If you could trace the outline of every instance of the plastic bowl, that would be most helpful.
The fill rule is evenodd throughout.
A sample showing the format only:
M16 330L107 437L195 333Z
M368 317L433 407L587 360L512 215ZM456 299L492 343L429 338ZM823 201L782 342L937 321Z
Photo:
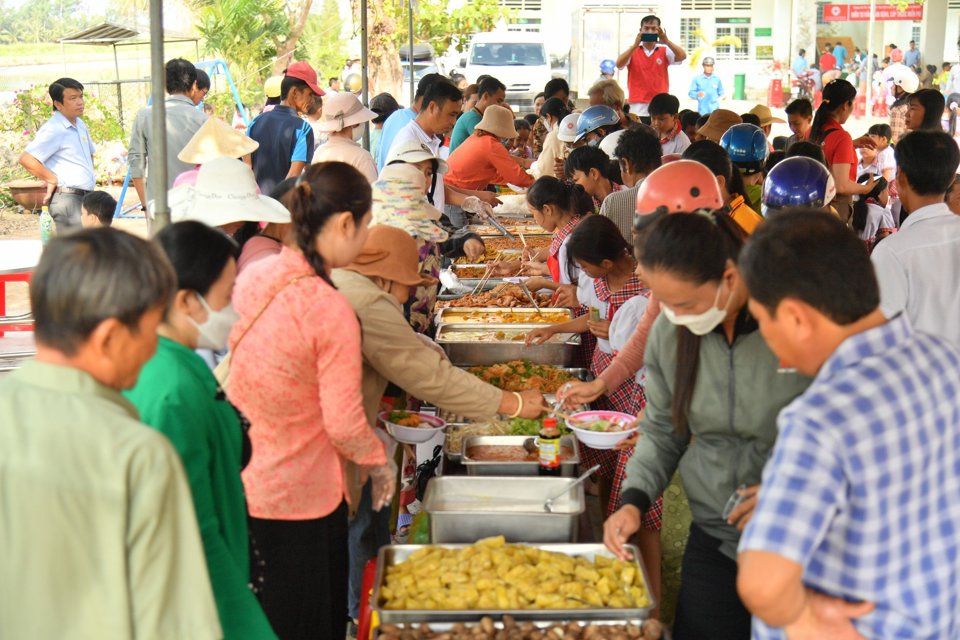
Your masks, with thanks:
M580 428L568 423L568 427L574 432L578 440L583 444L594 449L601 450L613 449L616 445L637 431L637 426L627 430L612 432L601 432ZM630 423L635 421L636 417L628 414L612 411L587 411L571 415L574 419L588 423L600 420L613 420Z
M421 413L410 412L420 417L422 426L414 427L403 426L388 421L389 412L381 412L378 416L385 426L388 433L398 442L408 444L417 444L429 441L436 435L437 431L442 430L446 425L445 421L435 416Z

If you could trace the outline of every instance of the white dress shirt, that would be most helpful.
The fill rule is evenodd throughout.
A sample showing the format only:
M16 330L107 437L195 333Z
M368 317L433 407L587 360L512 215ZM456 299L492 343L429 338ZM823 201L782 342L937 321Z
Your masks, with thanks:
M415 140L424 144L431 150L436 157L441 158L441 152L442 138L428 135L417 122L414 118L398 132L391 143L391 147L386 157L392 157L393 153L404 143ZM444 211L445 199L443 174L436 173L436 186L433 205L442 212Z
M952 213L944 202L919 208L909 215L902 225L900 231L878 243L872 255L881 293L880 307L886 317L890 318L903 311L914 328L943 338L960 346L960 280L956 277L960 272L960 217Z

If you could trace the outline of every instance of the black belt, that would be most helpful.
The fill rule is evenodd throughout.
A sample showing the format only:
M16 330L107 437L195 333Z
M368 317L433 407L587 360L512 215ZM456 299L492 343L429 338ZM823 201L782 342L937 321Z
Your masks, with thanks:
M57 192L69 195L77 195L84 196L92 192L92 190L87 190L68 187L58 187L54 190L56 194Z

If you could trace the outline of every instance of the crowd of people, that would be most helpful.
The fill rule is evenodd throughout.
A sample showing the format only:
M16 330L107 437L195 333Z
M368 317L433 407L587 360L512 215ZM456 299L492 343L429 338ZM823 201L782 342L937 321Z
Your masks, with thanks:
M515 119L502 81L486 75L464 90L438 73L423 76L409 108L383 93L366 106L351 92L327 93L303 60L265 84L266 108L243 132L198 110L210 80L182 58L166 64L168 191L172 222L147 241L109 227L115 202L93 184L93 144L83 120L83 85L67 77L50 85L54 114L26 149L20 162L43 181L59 234L47 245L29 286L37 355L0 383L0 472L4 489L0 589L0 637L342 638L360 613L362 568L391 537L401 451L378 423L379 410L429 404L468 419L542 416L540 391L505 392L452 365L432 339L441 268L456 257L481 258L487 247L469 224L495 218L499 187L512 186L552 243L494 266L498 277L525 275L528 288L552 292L552 305L572 309L573 320L529 332L528 345L562 332L582 334L579 358L595 379L565 385L559 398L641 416L640 433L613 450L582 449L583 464L598 464L604 543L621 558L635 541L656 593L661 594L661 530L667 490L678 473L691 514L673 620L674 638L953 638L960 627L960 505L960 329L960 290L949 275L960 262L956 105L894 73L896 115L856 139L845 129L858 89L842 77L824 83L820 105L801 97L786 108L791 137L770 138L776 118L764 104L740 115L718 106L723 91L708 57L689 91L700 112L681 110L666 70L687 55L649 15L631 47L606 65L579 113L562 78L548 82L530 118ZM147 109L134 122L130 158L135 184L153 222L143 173L152 130ZM611 77L615 66L629 69L627 95ZM370 151L358 143L365 125L372 129ZM831 49L835 68L848 53Z

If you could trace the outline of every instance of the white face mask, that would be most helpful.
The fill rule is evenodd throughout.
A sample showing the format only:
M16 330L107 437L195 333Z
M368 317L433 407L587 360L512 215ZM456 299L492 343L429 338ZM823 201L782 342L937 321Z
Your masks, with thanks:
M670 323L679 326L683 326L697 336L702 336L711 332L726 319L732 294L728 298L727 304L721 309L716 306L719 301L722 288L722 284L718 288L717 294L714 302L708 310L700 314L694 315L678 315L664 304L662 307L662 311Z
M353 140L358 143L362 141L364 129L364 125L358 125L353 128Z
M212 310L202 296L197 292L197 297L207 313L207 319L202 324L197 322L193 318L189 318L198 331L198 337L197 348L210 349L216 351L224 349L227 345L229 334L234 324L239 320L239 316L234 310L231 302L219 310Z
M545 126L547 133L551 132L554 128L553 124L547 119L543 117L542 121Z

